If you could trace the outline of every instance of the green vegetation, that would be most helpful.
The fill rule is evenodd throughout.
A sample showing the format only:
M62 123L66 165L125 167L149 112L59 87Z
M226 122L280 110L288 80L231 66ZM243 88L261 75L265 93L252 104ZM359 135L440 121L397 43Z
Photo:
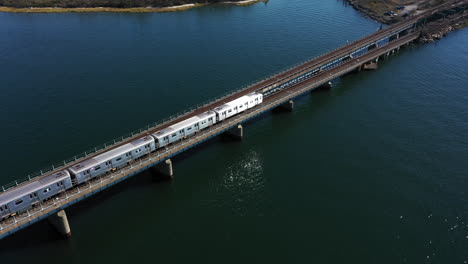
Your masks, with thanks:
M455 26L455 29L461 29L467 27L468 27L468 22L465 22L465 23L458 25Z
M21 8L38 7L47 7L70 8L87 8L100 7L123 8L150 7L162 7L173 6L196 3L202 4L222 2L224 0L0 0L0 6L7 7ZM233 2L237 2L241 0L229 0Z

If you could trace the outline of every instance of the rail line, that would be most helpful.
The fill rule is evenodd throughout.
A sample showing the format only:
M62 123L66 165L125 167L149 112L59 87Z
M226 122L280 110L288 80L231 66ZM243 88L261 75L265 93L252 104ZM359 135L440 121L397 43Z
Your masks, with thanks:
M414 24L422 18L431 14L448 6L454 7L467 3L467 0L461 1L453 0L425 12L402 22L386 28L368 36L336 49L326 54L321 55L308 61L301 63L250 86L240 89L197 108L188 110L182 114L153 126L142 129L138 132L128 137L115 140L108 145L98 148L94 148L94 151L88 152L82 157L75 157L66 161L54 165L22 180L18 180L13 183L8 184L0 188L0 192L2 192L20 185L30 180L48 176L56 171L68 168L86 159L91 158L100 154L128 143L136 138L153 133L163 128L181 121L182 120L214 108L221 105L225 102L252 92L260 91L269 87L274 87L282 83L293 79L307 71L327 64L332 61L343 57L363 47L395 34Z
M278 82L282 85L282 89L277 89L265 96L263 103L229 119L218 123L185 140L173 144L166 148L158 150L139 160L132 162L129 166L89 181L84 185L68 190L52 199L42 203L37 207L15 216L0 223L0 239L69 206L125 179L197 145L211 138L224 132L238 124L245 122L302 94L355 69L368 62L416 39L419 35L419 31L413 31L415 25L425 16L419 15L413 19L405 21L392 27L385 29L333 51L326 55L320 56L296 67L278 74L271 78L229 94L212 102L192 110L165 122L146 129L127 139L115 142L113 146L99 150L88 156L64 164L60 170L68 167L99 154L127 143L132 140L154 132L190 117L203 113L229 101L252 92L263 90ZM355 57L349 55L362 48L387 38L389 42L383 42ZM337 64L319 71L317 69L323 67L332 61L336 61L336 57L340 60ZM390 40L390 36L401 33L407 29L406 35ZM457 5L466 4L468 0L458 1ZM435 10L431 10L426 16L434 14ZM51 173L44 173L44 177ZM437 10L443 10L440 6ZM455 1L443 5L451 4Z

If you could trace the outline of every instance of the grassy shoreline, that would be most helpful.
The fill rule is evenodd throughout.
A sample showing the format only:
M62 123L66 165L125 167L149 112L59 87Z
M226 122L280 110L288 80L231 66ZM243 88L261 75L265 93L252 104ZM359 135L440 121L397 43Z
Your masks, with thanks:
M246 6L256 4L256 3L268 1L269 0L250 0L246 1L234 2L206 3L201 3L187 4L178 6L160 7L139 7L125 8L103 7L75 8L42 7L38 7L20 8L0 6L0 12L21 13L58 13L81 12L113 12L136 13L151 13L155 12L159 13L166 12L172 12L183 11L195 8L197 8L209 5L225 5Z

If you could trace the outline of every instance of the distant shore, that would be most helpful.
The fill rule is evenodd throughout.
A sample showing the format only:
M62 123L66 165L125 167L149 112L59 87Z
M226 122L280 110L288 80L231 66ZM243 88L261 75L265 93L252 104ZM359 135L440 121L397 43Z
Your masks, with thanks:
M189 10L189 9L201 7L209 5L230 5L243 6L252 5L261 2L266 2L269 0L244 0L240 1L226 1L215 3L193 3L181 5L174 6L160 7L132 7L128 8L106 7L75 7L71 8L55 7L29 7L23 8L0 6L0 12L25 13L56 13L79 12L117 12L136 13L167 12L173 12Z
M438 5L438 1L424 0L409 0L389 1L359 0L345 0L356 9L365 15L375 20L385 24L392 24L401 21L407 16L417 15L425 11ZM418 41L421 43L429 43L440 39L444 37L451 31L467 27L468 25L468 17L459 17L456 15L449 15L444 18L450 20L448 21L441 19L427 23Z
M384 1L362 0L346 0L349 4L362 13L370 18L375 20L384 24L392 24L401 21L403 18L403 16L416 14L421 12L420 7L425 0L403 0L398 2L394 1ZM396 8L400 6L405 7L399 10ZM393 11L393 14L388 13ZM426 8L426 5L422 5Z

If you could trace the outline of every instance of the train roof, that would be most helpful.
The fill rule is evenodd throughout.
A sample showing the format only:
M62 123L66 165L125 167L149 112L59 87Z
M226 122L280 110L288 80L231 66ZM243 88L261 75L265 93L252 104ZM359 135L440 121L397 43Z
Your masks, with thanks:
M39 181L42 185L46 186L70 177L70 173L66 170L64 170L50 175L41 179L39 179Z
M168 128L165 128L156 132L157 133L153 133L152 135L159 139L160 138L164 137L168 135L169 135L175 131L176 130L170 127L166 127Z
M96 162L101 163L109 160L115 157L119 156L123 154L131 151L136 148L133 144L129 143L126 144L121 146L114 149L112 149L93 158Z
M244 103L249 101L251 98L248 96L244 96L240 97L227 103L226 104L230 106L237 106Z
M149 143L150 143L154 142L154 138L148 135L142 138L137 139L129 143L130 144L134 146L136 149L136 147L140 147Z
M76 174L88 169L89 169L113 158L121 155L125 153L133 150L146 144L153 142L155 140L150 136L145 136L145 137L137 139L131 142L116 148L108 151L89 159L83 161L69 168L72 172Z
M200 118L196 116L189 118L173 125L171 126L170 127L177 131L180 130L181 130L189 126L191 126L199 122L200 120Z
M255 97L263 94L260 93L254 92L249 94L246 96L252 97L250 96L255 96Z
M0 194L0 205L4 205L27 195L53 183L61 180L65 178L70 177L68 171L64 170L50 175L41 179L32 181L28 183L12 189Z
M219 113L223 111L231 108L232 107L227 104L225 104L220 106L219 106L214 109L215 112Z
M70 167L69 169L72 173L77 174L94 166L98 164L96 160L94 158L90 158Z
M200 120L205 119L214 115L215 115L215 112L211 111L206 111L208 112L205 112L201 114L197 115L197 116Z

